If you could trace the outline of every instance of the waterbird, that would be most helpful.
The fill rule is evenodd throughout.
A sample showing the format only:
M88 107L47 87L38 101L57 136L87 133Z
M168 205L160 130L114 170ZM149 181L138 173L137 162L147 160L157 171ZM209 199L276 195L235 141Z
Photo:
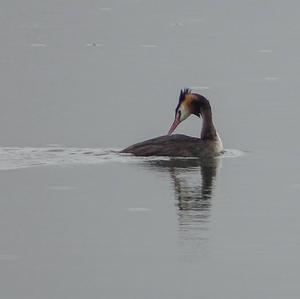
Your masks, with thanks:
M121 153L129 153L138 156L160 156L183 157L209 157L216 156L222 153L223 149L223 145L220 137L216 130L212 117L212 111L211 106L207 98L202 95L193 92L188 87L180 91L179 100L178 104L175 110L175 118L169 130L167 135L162 136L150 139L130 146L121 151ZM193 114L202 119L202 128L200 138L187 136L182 134L172 134L178 125Z

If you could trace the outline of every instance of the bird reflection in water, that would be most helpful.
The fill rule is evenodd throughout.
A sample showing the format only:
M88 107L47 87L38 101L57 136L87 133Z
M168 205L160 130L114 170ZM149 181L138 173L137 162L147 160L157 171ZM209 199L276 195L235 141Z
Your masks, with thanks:
M166 160L148 161L147 166L157 171L169 173L175 196L175 200L177 208L179 226L178 230L182 241L192 240L201 242L207 239L211 209L213 191L215 187L215 182L218 170L220 168L221 158L191 159L187 159L173 158L175 159Z

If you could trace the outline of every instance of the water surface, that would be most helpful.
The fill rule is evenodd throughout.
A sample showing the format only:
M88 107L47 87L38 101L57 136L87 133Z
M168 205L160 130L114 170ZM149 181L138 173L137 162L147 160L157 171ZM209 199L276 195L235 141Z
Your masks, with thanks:
M0 297L10 299L39 298L103 298L107 299L158 298L169 299L234 298L299 298L300 240L299 200L300 144L297 132L299 115L299 4L294 1L179 1L122 0L104 1L2 1L0 12L0 34L1 42L0 65L1 98L0 123ZM138 158L117 154L115 150L143 140L165 134L173 118L179 92L182 87L191 87L210 99L217 129L227 150L224 156L208 161L194 159ZM199 137L201 123L197 117L191 117L178 128L177 132Z

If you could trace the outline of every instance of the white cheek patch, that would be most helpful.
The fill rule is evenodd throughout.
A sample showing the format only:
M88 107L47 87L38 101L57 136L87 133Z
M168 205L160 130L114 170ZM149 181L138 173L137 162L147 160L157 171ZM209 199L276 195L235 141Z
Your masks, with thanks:
M181 109L181 114L180 121L184 121L190 114L189 112L183 104L181 108L180 111Z

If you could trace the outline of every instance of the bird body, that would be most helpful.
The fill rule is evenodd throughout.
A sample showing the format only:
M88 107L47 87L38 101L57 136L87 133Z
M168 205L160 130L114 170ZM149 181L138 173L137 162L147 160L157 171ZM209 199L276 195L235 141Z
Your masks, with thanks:
M223 148L222 143L220 139L214 140L202 140L202 139L181 134L175 134L173 135L167 135L158 137L151 139L132 145L120 152L123 153L130 153L136 156L159 156L182 157L211 157L216 156L222 152Z
M156 156L189 157L212 157L222 153L223 149L222 142L215 128L212 118L212 113L209 101L203 96L196 93L192 93L190 89L186 89L181 91L178 104L175 111L175 119L169 130L168 135L147 140L130 146L121 151L121 153L130 153L137 156ZM192 137L180 134L171 135L179 124L191 115L193 114L203 119L201 134L200 138Z

